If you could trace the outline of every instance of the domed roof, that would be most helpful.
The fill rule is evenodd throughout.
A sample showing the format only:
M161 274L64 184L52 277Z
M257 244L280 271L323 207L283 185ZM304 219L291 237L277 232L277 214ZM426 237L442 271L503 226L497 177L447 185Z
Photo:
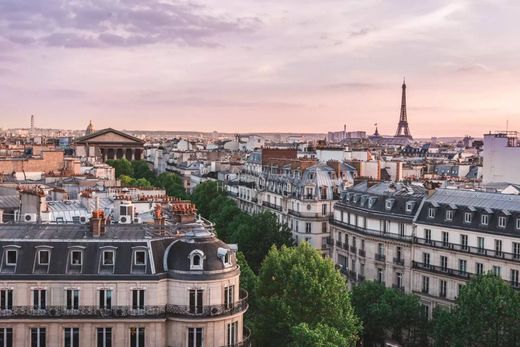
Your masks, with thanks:
M166 269L171 272L216 272L233 270L237 268L236 256L229 245L215 237L213 234L202 228L199 230L195 230L188 233L184 237L172 242L166 250L164 260ZM201 268L194 268L192 261L193 255L198 255L202 257ZM225 264L225 254L228 253L227 262Z

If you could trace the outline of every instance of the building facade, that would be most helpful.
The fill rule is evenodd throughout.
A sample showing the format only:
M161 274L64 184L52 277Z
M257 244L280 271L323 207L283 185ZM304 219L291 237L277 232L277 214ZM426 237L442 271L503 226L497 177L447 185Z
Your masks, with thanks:
M249 346L249 332L244 326L243 316L247 309L247 293L239 287L240 270L235 257L236 246L224 244L213 235L211 225L199 220L185 221L175 225L106 225L94 216L89 225L0 225L1 264L0 269L0 346L37 347L53 346L60 347L160 346L183 347L229 346Z

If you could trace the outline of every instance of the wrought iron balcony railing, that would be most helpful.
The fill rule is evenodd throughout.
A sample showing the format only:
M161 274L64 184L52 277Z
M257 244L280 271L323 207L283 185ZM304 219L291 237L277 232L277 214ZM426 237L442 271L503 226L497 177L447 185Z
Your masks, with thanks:
M251 345L251 333L249 328L245 327L244 328L242 341L237 343L227 344L221 347L250 347Z

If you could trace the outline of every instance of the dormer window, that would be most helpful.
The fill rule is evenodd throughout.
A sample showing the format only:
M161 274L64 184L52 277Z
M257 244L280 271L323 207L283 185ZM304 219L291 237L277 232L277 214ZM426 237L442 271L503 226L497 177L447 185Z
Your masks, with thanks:
M79 266L82 265L82 251L77 250L73 250L72 252L71 250L71 265Z
M358 195L354 195L353 198L353 203L357 203L358 201Z
M485 214L482 214L481 217L481 225L487 226L489 223L489 215Z
M414 201L409 201L407 202L406 203L405 208L405 212L407 213L411 213L414 207L415 203Z
M507 223L507 220L505 216L499 216L498 219L498 227L503 228L505 228Z
M134 258L134 265L138 266L142 266L146 265L146 252L143 250L137 250L139 251L135 251Z
M15 250L7 250L6 253L6 265L11 266L15 266L17 261L17 251Z
M374 197L370 197L368 201L368 207L371 208L372 208L376 201L376 198Z
M50 257L50 251L48 250L39 250L38 253L38 265L49 265Z
M189 257L190 261L190 270L203 270L204 253L200 250L195 250L190 253Z
M453 210L446 210L446 215L445 217L446 221L451 221L453 220L454 212Z
M103 251L103 265L106 266L110 266L114 265L115 252L111 250L107 250Z
M436 210L435 208L429 208L428 211L428 218L435 218Z
M516 221L516 229L519 230L520 230L520 218L517 218Z
M465 212L464 217L464 222L467 223L471 223L472 221L472 213L470 212Z

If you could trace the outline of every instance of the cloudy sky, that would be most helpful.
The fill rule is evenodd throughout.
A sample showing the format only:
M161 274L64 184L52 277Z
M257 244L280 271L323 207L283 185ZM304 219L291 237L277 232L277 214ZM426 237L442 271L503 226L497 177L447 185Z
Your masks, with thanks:
M144 0L117 1L112 0L0 0L0 127L27 127L31 113L35 114L37 127L85 128L91 119L96 128L111 127L129 129L322 132L343 129L372 131L375 122L384 134L394 134L398 118L402 78L406 76L408 88L408 112L412 136L481 134L489 130L504 129L508 120L510 129L520 130L520 1L484 0L451 1L427 0L199 0L188 1Z

